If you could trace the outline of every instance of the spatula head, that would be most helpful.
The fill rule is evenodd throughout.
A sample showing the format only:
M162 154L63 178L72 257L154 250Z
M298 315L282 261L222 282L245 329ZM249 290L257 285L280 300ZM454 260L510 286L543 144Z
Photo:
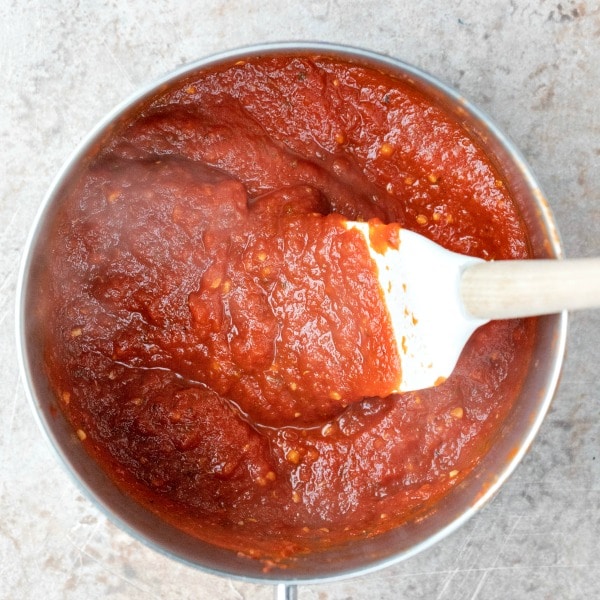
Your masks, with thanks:
M467 341L474 331L487 321L473 317L467 313L460 297L460 280L463 270L469 265L482 260L449 251L420 235L405 229L397 228L397 234L391 236L380 229L391 227L377 222L360 222L348 221L346 226L359 230L364 236L378 271L378 276L393 326L401 362L401 375L399 387L394 392L406 392L437 386L450 376ZM387 239L394 239L393 243L381 243Z

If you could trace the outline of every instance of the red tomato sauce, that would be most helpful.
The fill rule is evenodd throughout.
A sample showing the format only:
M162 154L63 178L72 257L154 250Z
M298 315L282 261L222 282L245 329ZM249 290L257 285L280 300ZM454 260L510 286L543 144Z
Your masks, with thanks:
M198 537L251 556L273 561L388 530L426 509L441 498L479 462L515 400L530 360L535 320L495 321L475 332L452 376L436 389L379 398L398 362L369 259L355 234L339 227L340 215L352 219L378 219L417 231L454 251L490 259L524 258L529 255L526 228L500 177L484 153L452 116L404 83L369 68L326 57L269 56L212 68L163 93L111 137L68 193L53 227L39 302L46 326L46 366L59 403L84 445L121 489L169 522ZM391 230L380 231L374 241L388 244Z

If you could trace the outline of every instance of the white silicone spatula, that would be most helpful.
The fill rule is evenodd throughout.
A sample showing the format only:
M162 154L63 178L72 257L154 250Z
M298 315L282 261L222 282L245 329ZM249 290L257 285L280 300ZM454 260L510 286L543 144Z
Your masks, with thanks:
M420 235L404 229L399 230L399 248L375 249L371 243L369 223L348 221L345 227L358 229L364 236L371 255L378 267L378 276L392 322L401 362L401 381L395 392L406 392L435 386L447 378L453 370L466 342L476 329L490 320L523 317L556 313L565 310L600 307L600 258L561 260L514 260L489 262L451 252Z

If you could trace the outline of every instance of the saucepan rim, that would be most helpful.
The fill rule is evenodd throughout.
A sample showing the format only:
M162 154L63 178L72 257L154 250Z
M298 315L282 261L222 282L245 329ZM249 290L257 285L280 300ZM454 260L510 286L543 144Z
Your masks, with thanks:
M535 200L538 219L547 233L549 252L555 259L563 256L562 243L550 208L531 170L518 149L492 121L489 117L456 90L419 68L403 61L377 52L343 44L289 41L256 44L213 54L181 66L142 87L117 105L92 128L59 170L42 201L27 238L20 265L16 297L16 332L19 367L28 400L39 427L66 470L83 494L108 518L135 539L169 558L209 573L256 583L298 584L319 583L368 574L406 559L434 545L460 527L491 499L518 465L536 435L547 412L558 385L566 345L567 319L566 311L556 316L556 334L544 396L516 452L476 501L464 510L461 515L448 523L434 534L405 550L366 564L362 568L339 569L335 572L313 576L301 576L284 570L252 576L214 568L194 562L163 547L133 527L100 500L88 484L79 477L47 422L34 389L32 368L28 361L26 330L26 299L33 254L48 212L57 194L75 166L90 151L112 124L134 106L157 93L160 89L188 75L216 64L263 54L276 53L321 53L358 60L403 74L425 84L464 109L471 117L486 127L490 134L511 157Z

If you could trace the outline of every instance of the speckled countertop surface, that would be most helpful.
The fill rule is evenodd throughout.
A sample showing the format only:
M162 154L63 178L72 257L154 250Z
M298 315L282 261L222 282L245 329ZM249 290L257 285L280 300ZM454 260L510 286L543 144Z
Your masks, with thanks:
M18 371L13 316L18 264L29 227L47 187L68 154L100 117L136 88L183 63L223 49L270 40L315 40L349 43L396 56L425 69L454 86L488 113L523 151L550 199L569 256L600 255L600 9L596 2L563 0L350 1L338 0L209 2L0 0L0 396L0 599L209 599L272 598L274 589L203 574L159 556L113 526L75 487L40 434L27 403ZM531 451L495 500L459 531L417 557L372 575L335 583L302 586L300 600L395 599L557 599L600 598L600 396L598 392L600 356L600 311L579 313L571 316L567 358L559 392Z

